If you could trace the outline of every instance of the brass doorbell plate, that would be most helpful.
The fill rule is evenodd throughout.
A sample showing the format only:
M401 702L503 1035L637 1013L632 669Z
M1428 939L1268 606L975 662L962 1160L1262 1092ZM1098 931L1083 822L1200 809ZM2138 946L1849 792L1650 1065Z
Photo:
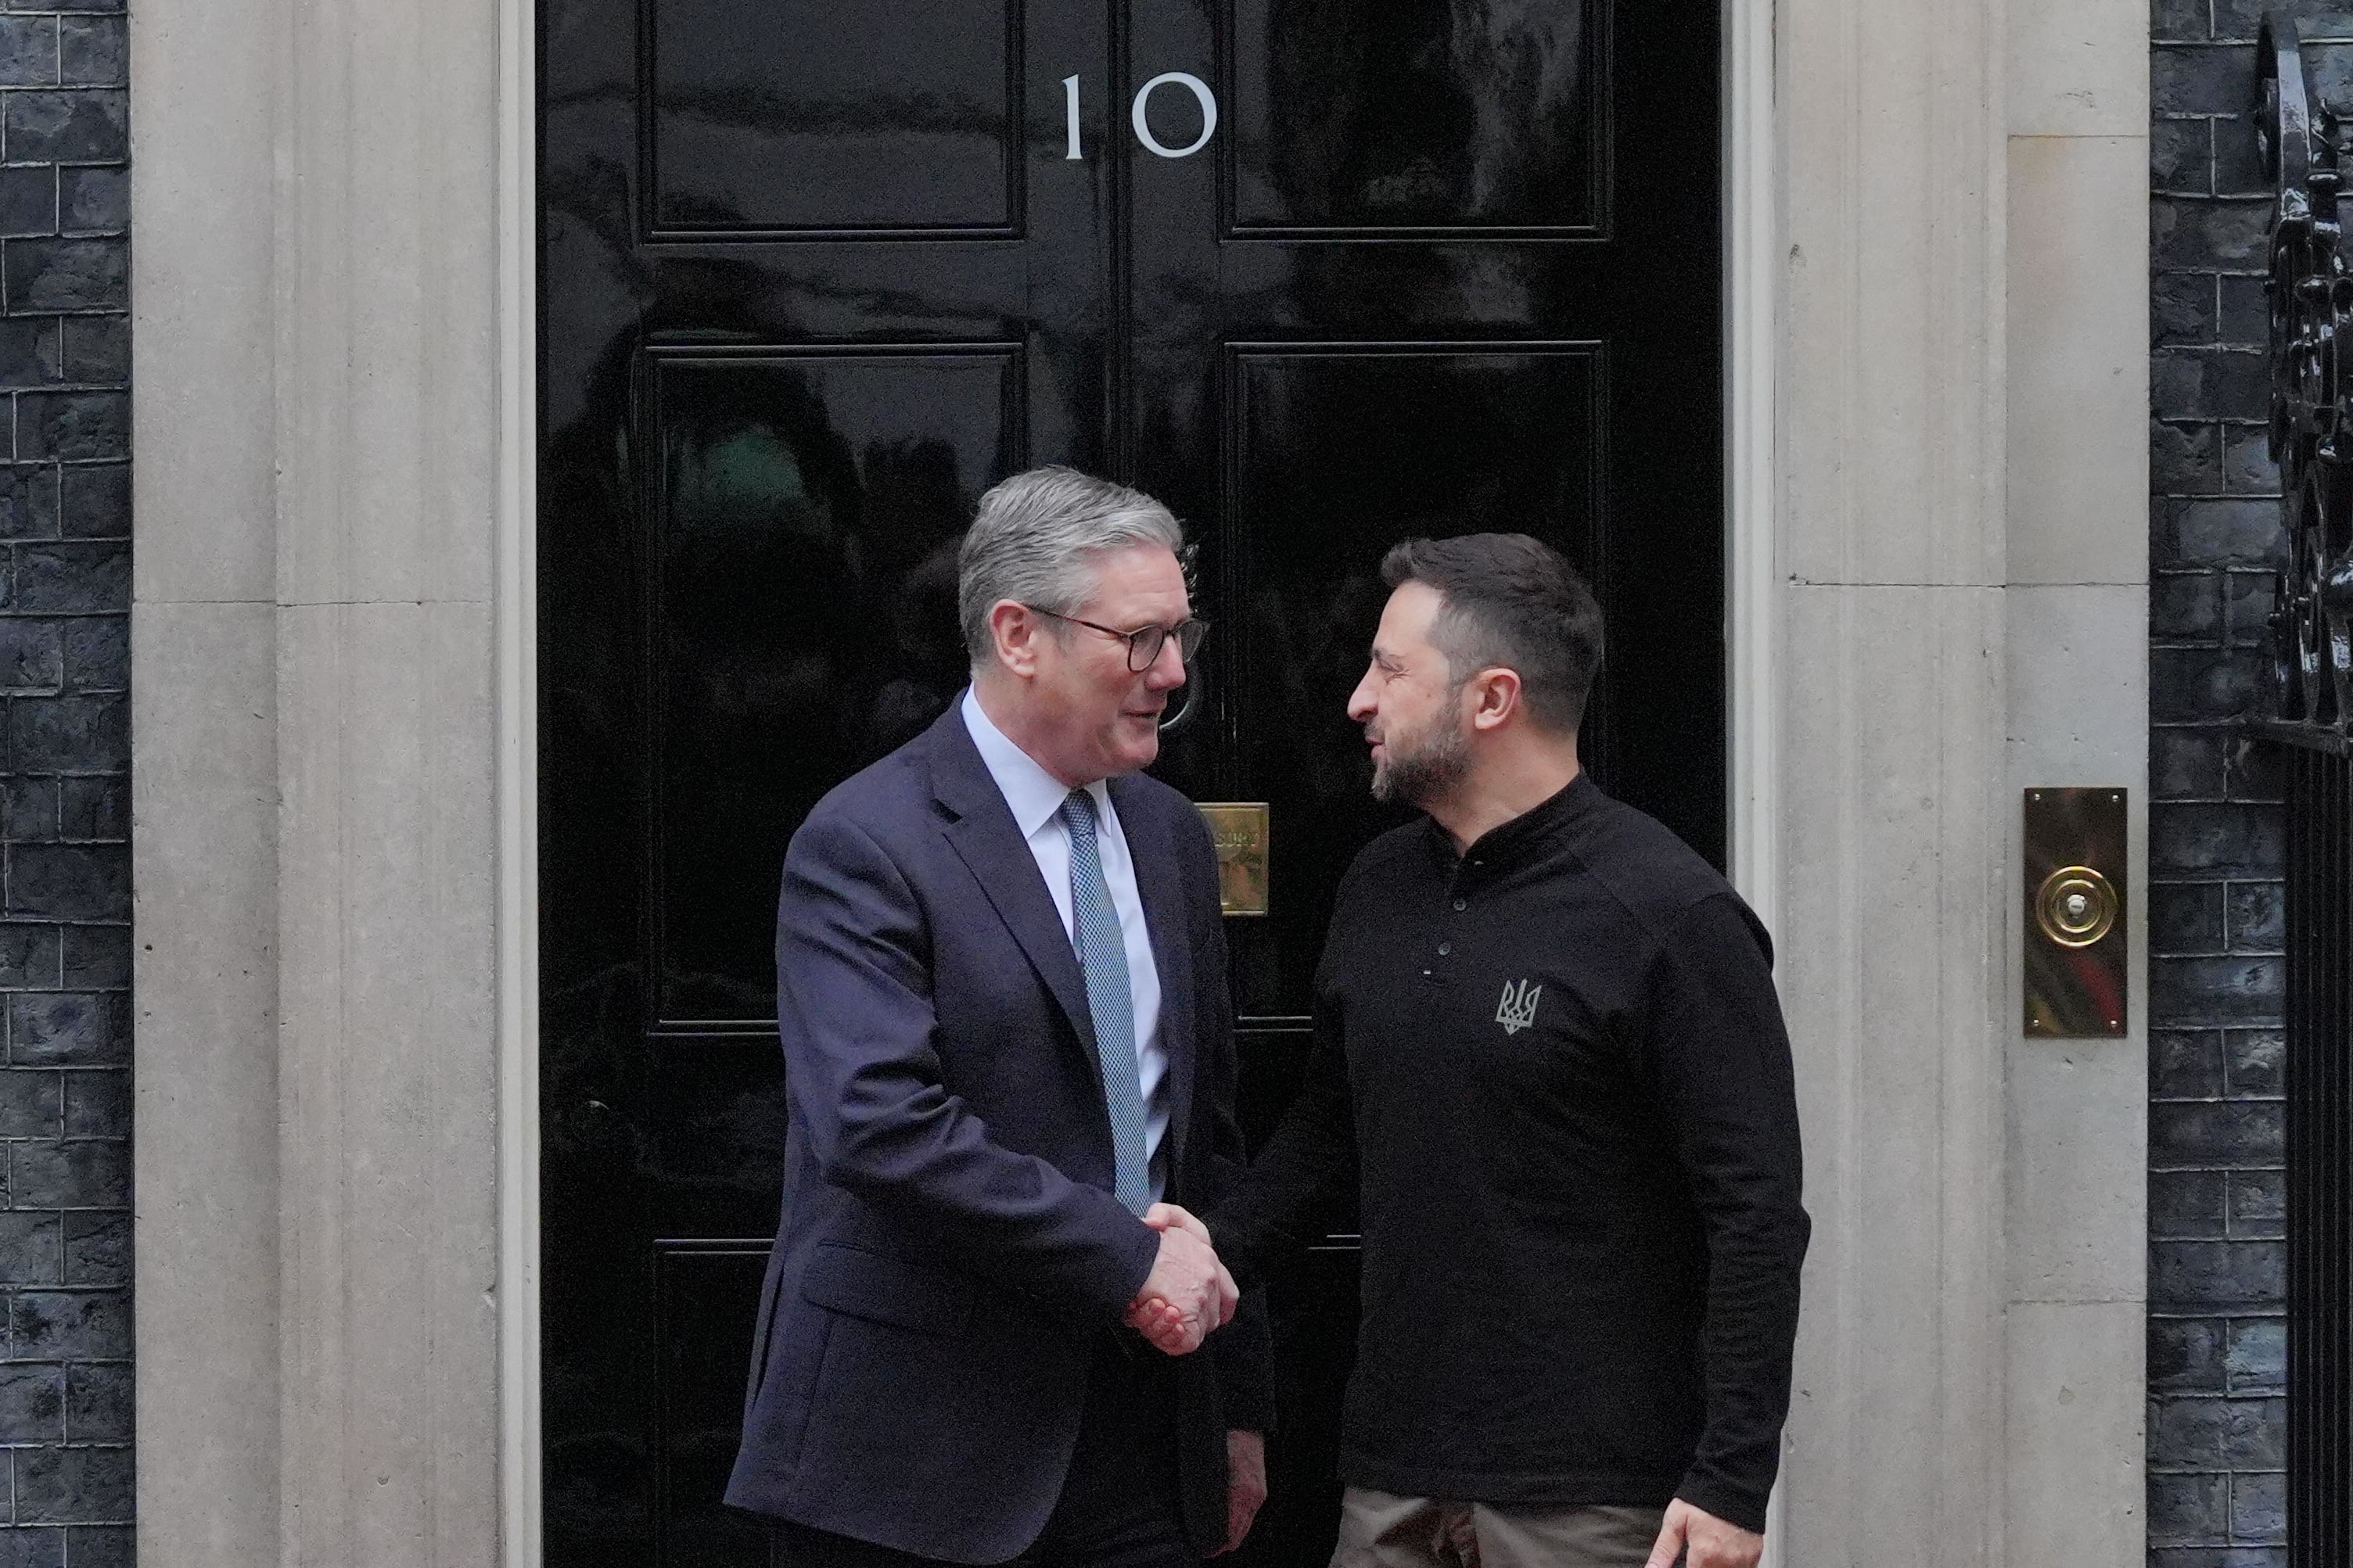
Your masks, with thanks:
M2126 1032L2128 985L2126 910L2126 792L2120 788L2042 788L2023 792L2024 1034L2038 1037L2113 1037Z

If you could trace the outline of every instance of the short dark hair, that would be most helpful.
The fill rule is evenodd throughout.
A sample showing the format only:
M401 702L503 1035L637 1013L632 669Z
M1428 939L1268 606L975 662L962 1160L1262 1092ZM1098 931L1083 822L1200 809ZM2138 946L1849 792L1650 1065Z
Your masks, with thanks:
M1515 533L1480 533L1440 540L1415 537L1395 545L1383 560L1381 578L1392 590L1407 582L1421 582L1438 592L1443 603L1430 632L1432 643L1447 658L1451 679L1458 685L1483 668L1508 667L1519 676L1523 698L1538 727L1559 733L1577 729L1603 656L1601 609L1584 581L1557 551L1533 537Z

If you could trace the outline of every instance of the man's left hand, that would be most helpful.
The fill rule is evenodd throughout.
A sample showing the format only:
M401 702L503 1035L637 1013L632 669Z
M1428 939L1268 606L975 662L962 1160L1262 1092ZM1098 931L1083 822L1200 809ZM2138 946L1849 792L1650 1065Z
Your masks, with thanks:
M1211 1555L1219 1555L1234 1551L1241 1544L1268 1494L1263 1434L1256 1431L1235 1429L1228 1432L1229 1478L1229 1531L1225 1544Z
M1678 1499L1671 1502L1665 1513L1662 1530L1645 1568L1674 1568L1679 1562L1686 1568L1756 1568L1763 1553L1763 1536L1743 1529Z

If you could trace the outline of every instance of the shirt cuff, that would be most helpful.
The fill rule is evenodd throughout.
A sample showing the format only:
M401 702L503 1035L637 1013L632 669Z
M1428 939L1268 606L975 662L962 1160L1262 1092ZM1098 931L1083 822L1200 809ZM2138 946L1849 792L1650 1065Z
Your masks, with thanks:
M1677 1489L1675 1497L1692 1506L1748 1531L1762 1535L1766 1527L1767 1492L1762 1495L1716 1478L1688 1475Z

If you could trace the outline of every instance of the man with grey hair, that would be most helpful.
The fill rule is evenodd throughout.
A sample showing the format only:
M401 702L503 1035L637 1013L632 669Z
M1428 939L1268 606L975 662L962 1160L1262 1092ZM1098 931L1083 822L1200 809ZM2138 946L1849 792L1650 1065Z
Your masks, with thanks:
M1206 628L1191 616L1177 521L1147 495L1051 467L1010 478L986 495L962 548L958 602L973 684L928 731L828 794L796 833L785 861L777 937L779 1016L789 1104L782 1219L762 1295L741 1448L727 1499L774 1521L778 1561L794 1568L897 1568L1015 1561L1045 1568L1171 1568L1238 1545L1264 1494L1268 1337L1209 1247L1187 1229L1148 1227L1141 1217L1155 1201L1213 1206L1240 1171L1232 1035L1214 852L1203 820L1181 795L1138 773L1156 757L1161 718ZM1128 1326L1151 1301L1153 1340Z

